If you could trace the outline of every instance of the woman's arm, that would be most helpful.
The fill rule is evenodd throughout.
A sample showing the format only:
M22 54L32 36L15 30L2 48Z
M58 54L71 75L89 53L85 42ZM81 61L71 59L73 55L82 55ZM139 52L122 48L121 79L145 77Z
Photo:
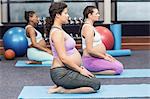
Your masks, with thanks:
M50 49L46 48L43 47L39 45L36 41L36 35L35 31L33 27L28 27L27 29L27 33L28 33L32 43L31 47L32 46L40 50L42 50L49 53L50 55L51 53Z
M87 52L92 56L100 58L105 58L106 54L105 56L105 53L101 53L101 52L94 48L93 47L93 42L94 34L93 27L89 25L84 26L82 29L82 33L84 34L81 34L85 37L86 45Z

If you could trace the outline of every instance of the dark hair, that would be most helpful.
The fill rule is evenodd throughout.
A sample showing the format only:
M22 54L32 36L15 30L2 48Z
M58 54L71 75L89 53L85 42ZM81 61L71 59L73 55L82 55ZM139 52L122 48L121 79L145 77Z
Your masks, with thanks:
M54 22L54 21L56 14L61 14L66 7L67 9L67 5L63 2L53 2L49 8L49 17L46 18L45 31L47 33L49 33L50 30L52 25Z
M63 2L54 2L54 4L53 2L49 8L49 13L51 21L50 23L53 24L56 14L61 14L66 7L67 9L67 5Z
M84 9L83 14L84 18L82 19L88 18L88 14L92 14L93 13L93 9L97 9L97 7L93 6L88 6Z
M25 16L24 16L26 21L29 22L29 17L30 17L34 16L32 15L36 13L33 11L25 11Z
M49 32L51 28L51 22L50 24L51 20L50 17L46 17L44 27L44 34L45 32L48 37L49 33Z

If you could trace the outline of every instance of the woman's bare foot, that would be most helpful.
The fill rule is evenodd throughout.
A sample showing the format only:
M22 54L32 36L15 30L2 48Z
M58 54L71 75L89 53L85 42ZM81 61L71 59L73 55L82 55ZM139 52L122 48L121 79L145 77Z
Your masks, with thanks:
M48 90L49 95L50 94L55 93L64 93L65 89L63 87L59 86L60 87L50 87Z
M50 91L57 88L57 87L55 84L54 86L50 86L48 90L48 93L53 93Z
M50 90L58 87L57 85L54 85L52 86L49 87Z
M25 62L27 63L25 64L42 64L42 62L30 60Z

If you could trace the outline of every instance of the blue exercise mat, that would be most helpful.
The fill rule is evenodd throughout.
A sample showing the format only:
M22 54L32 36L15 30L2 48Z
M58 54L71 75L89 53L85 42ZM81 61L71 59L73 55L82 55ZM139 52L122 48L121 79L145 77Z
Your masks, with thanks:
M99 89L97 93L83 94L61 94L57 93L49 94L47 92L49 87L47 86L25 86L18 97L18 99L59 99L57 98L62 99L67 98L71 99L76 98L80 99L81 98L86 98L90 99L95 98L110 98L131 97L129 98L134 97L134 98L137 97L150 97L150 84L133 84L131 85L102 85L100 91Z
M122 74L118 75L96 75L96 78L131 78L144 77L150 77L150 69L125 69Z
M52 65L50 64L26 64L26 61L28 60L18 60L15 65L17 67L50 67Z
M123 49L121 50L107 50L107 53L111 55L112 56L124 56L131 55L131 50L129 49Z

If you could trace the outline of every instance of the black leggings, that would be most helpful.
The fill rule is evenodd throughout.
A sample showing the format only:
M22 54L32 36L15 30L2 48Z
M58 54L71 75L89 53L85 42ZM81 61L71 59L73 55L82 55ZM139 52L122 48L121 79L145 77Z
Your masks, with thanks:
M61 86L67 89L71 89L83 87L90 87L94 89L96 91L100 89L101 84L99 80L100 79L94 78L96 77L91 78L85 77L87 76L82 75L79 73L73 70L66 67L57 67L59 68L50 69L50 71L51 77L53 81L56 85Z

